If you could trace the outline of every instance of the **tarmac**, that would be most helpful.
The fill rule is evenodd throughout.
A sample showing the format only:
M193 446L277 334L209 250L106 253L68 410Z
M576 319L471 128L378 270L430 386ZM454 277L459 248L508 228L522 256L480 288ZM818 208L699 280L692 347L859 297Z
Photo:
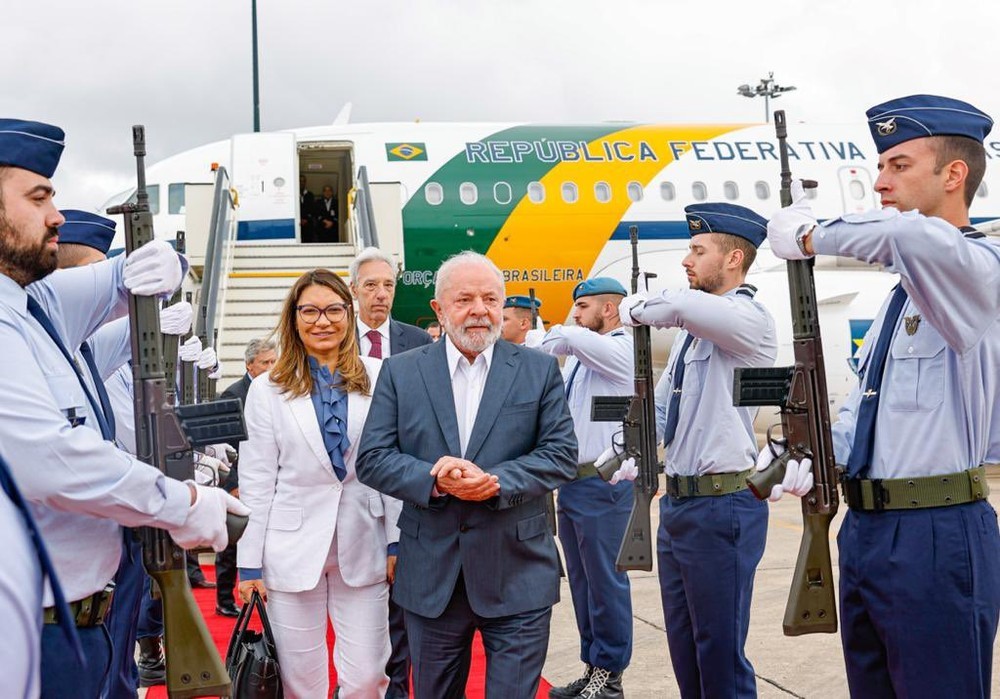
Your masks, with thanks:
M839 634L814 634L787 638L782 631L782 619L802 531L801 507L799 498L787 496L771 506L766 549L756 575L746 653L756 671L758 695L762 699L787 699L791 697L829 699L849 696ZM622 679L627 699L670 699L680 696L672 669L666 640L656 568L651 572L630 572L633 599L634 643L632 660ZM583 666L579 659L579 646L568 583L563 581L560 602L554 607L549 648L543 674L546 680L557 686L576 679L582 672ZM837 575L837 549L835 539L846 506L842 506L831 527L831 548L835 579ZM991 470L989 479L991 488L990 501L996 509L1000 504L1000 473ZM1000 696L1000 679L996 663L998 645L995 641L992 695ZM652 515L654 524L658 522L659 504L654 500Z

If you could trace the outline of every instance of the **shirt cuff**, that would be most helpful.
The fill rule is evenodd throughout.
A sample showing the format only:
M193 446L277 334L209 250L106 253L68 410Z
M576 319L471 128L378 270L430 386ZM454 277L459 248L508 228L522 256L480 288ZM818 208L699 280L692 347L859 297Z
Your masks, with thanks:
M398 556L398 542L394 542L387 545L387 556Z
M262 573L262 568L239 568L238 571L240 581L261 580L263 576Z

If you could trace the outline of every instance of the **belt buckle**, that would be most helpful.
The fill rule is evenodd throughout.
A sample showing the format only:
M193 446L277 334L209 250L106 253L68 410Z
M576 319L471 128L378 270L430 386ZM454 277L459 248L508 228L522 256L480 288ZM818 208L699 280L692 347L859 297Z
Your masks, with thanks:
M885 508L885 504L891 501L888 491L882 486L882 479L872 479L870 482L872 486L872 494L873 510L877 512L882 512Z
M667 476L666 480L665 489L668 495L675 498L679 498L679 491L678 476L674 475L675 476Z
M861 483L860 479L850 478L845 474L841 476L841 482L844 498L844 502L852 509L862 508L863 502L861 491Z

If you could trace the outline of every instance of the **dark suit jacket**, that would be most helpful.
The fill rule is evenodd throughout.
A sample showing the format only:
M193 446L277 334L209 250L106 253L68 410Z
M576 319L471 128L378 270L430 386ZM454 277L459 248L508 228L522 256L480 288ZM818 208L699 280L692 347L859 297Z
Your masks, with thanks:
M558 366L553 357L499 340L496 345L478 414L465 457L499 478L500 495L484 502L466 502L452 497L430 498L435 482L428 472L441 455L462 455L444 341L388 358L383 364L360 445L356 469L361 482L405 502L399 520L400 544L393 598L401 607L431 619L440 615L450 599L461 571L472 611L484 617L500 617L552 606L559 598L559 566L554 541L548 530L545 495L576 476L577 444Z
M241 405L245 406L246 397L252 380L247 372L243 377L238 381L230 385L218 396L223 399L234 398L240 398ZM226 481L221 485L225 490L230 491L238 488L238 466L234 464ZM228 443L239 451L239 440L233 440Z
M433 338L424 330L416 326L390 319L390 355L396 355L412 349L433 343Z

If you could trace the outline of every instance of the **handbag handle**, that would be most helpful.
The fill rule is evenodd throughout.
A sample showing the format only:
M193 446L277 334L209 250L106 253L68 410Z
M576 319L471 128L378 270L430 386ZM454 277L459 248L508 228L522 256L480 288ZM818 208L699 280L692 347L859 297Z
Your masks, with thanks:
M264 637L271 647L275 647L273 632L271 628L264 603L256 589L253 589L251 600L248 606L256 609L261 620L262 624ZM248 613L248 621L250 615Z
M233 631L231 635L226 655L226 661L227 667L230 664L239 641L248 627L254 605L254 600L260 599L256 589L253 590L251 602L242 606Z

